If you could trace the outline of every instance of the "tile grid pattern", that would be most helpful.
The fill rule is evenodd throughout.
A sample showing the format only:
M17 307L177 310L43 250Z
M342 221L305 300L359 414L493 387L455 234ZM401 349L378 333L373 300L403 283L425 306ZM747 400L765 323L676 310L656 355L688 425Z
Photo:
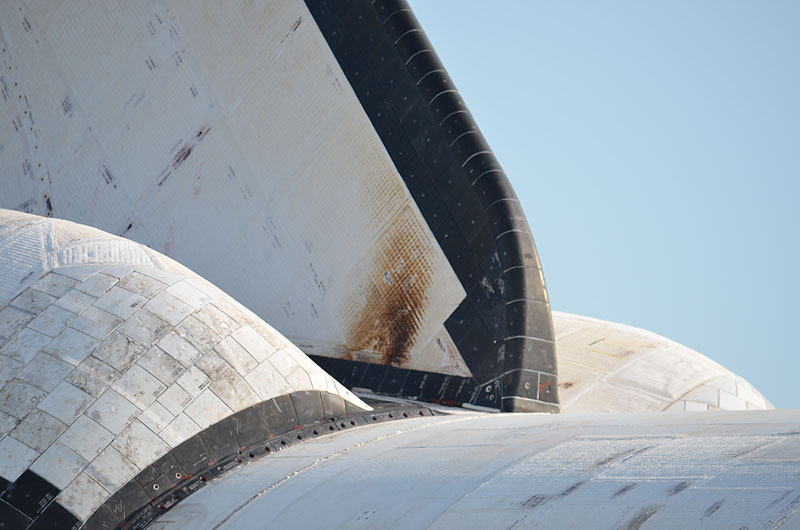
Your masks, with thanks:
M40 503L22 514L29 519L41 515L54 499L83 521L101 504L139 471L188 438L236 412L267 399L298 390L319 390L360 403L281 335L216 288L201 281L149 267L116 264L58 268L46 274L0 310L0 489L4 489L0 510L20 511L13 503L7 503L11 486L25 480L42 481Z

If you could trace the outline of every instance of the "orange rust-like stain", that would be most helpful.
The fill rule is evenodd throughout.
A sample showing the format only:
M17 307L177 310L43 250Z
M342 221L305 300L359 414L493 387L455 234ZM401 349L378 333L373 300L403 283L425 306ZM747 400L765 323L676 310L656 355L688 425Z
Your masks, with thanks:
M428 294L432 281L432 270L427 256L424 236L407 224L402 223L392 230L379 245L377 256L368 275L369 279L364 298L366 302L358 313L347 331L347 350L352 358L352 352L363 351L379 354L384 365L401 366L408 361L410 352L414 346L429 302Z

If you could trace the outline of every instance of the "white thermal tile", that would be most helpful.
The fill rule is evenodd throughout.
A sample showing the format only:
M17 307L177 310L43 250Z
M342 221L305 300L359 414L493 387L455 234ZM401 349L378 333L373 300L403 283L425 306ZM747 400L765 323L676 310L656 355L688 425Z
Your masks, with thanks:
M140 309L130 317L119 327L119 331L127 335L146 347L149 347L162 338L170 329L172 326L156 315L145 309Z
M167 354L156 345L147 351L139 360L137 364L142 367L157 378L163 383L168 385L175 381L180 376L183 371L182 365L176 361L173 357Z
M200 351L173 330L168 333L158 342L158 346L186 367L190 366L200 355Z
M169 293L162 291L145 304L145 308L163 319L174 326L181 322L187 316L192 313L194 309L189 305Z
M185 390L194 397L198 396L211 382L209 378L198 368L196 366L192 366L182 375L178 378L177 383Z
M0 351L7 356L26 364L32 360L38 352L48 344L52 339L52 337L28 328L24 328L19 332L14 340L3 347Z
M229 334L235 330L237 326L233 319L217 307L215 304L209 304L204 307L193 315L210 329L221 336Z
M73 451L59 442L54 442L30 467L31 471L35 472L55 486L60 489L65 489L74 478L87 466L88 462Z
M685 401L685 411L704 411L708 410L708 403L704 402Z
M15 379L5 385L0 391L0 411L4 412L18 419L24 418L45 396L46 392L36 387L24 382Z
M129 460L141 469L152 463L170 449L168 445L142 423L138 421L134 421L121 433L117 436L112 445L117 449Z
M145 347L131 339L118 330L111 333L94 351L93 355L110 366L122 372L126 371L145 351Z
M174 383L158 398L158 402L162 404L170 413L177 415L181 413L191 402L194 397L181 387L178 383Z
M77 282L73 279L61 275L53 272L50 272L42 278L35 282L32 286L34 288L47 293L56 297L60 297L67 293Z
M149 373L143 368L135 364L114 383L113 388L123 396L143 410L152 404L156 399L166 388L158 379Z
M298 367L296 370L286 376L286 380L291 386L293 390L309 389L312 388L311 382L309 376L303 369Z
M685 411L685 403L683 400L679 400L674 403L664 410L666 412L681 412Z
M98 342L98 340L88 335L70 327L66 327L48 346L44 347L44 351L73 365L77 365L94 349Z
M314 390L325 391L336 394L338 393L332 381L332 378L319 368L310 372L306 372L309 377L311 386Z
M208 388L198 396L195 399L185 410L186 415L190 417L194 422L204 429L228 416L232 413L231 409L218 397Z
M220 289L211 283L205 280L201 277L191 277L186 279L192 286L203 293L212 300L218 299L227 295Z
M59 442L67 446L89 462L93 459L114 439L114 435L106 429L85 415L80 415L73 423L59 438Z
M268 361L261 364L244 378L258 394L264 400L293 391L283 376L282 377Z
M228 336L221 341L215 346L214 350L234 368L240 375L245 375L256 367L258 363L247 351L244 347L239 344L232 336Z
M715 405L713 406L718 406L719 400L719 389L705 385L703 385L695 389L684 396L683 399L690 401L700 402Z
M139 414L140 410L133 404L112 389L107 389L86 412L88 416L109 430L113 433L118 434L123 431L128 424Z
M54 417L40 410L35 409L20 422L11 434L12 437L41 453L49 447L66 429L67 425L58 420Z
M170 285L184 278L184 276L177 274L161 270L148 266L138 266L136 271L159 281L167 285Z
M105 264L86 264L84 265L71 266L65 267L61 267L56 270L59 274L78 281L84 281L97 272L104 268Z
M117 379L121 375L118 371L91 355L82 362L66 377L66 381L74 385L92 396L97 397Z
M113 314L123 319L128 317L141 306L146 302L146 298L118 286L114 286L94 302L94 306Z
M18 373L22 371L24 364L17 360L11 358L4 355L0 355L0 387L1 387L14 378Z
M88 308L69 325L71 327L99 340L103 339L123 321L112 314L92 306Z
M34 330L45 334L54 337L78 315L57 306L51 305L30 322L29 327Z
M0 477L11 482L15 481L30 465L39 455L36 451L8 435L4 438L0 439Z
M283 349L270 356L269 361L282 375L287 376L288 374L293 372L300 367L288 349Z
M248 351L253 358L260 362L266 359L268 356L276 351L274 347L263 337L251 327L248 324L240 328L232 334L232 337Z
M160 433L160 437L172 448L176 447L189 438L201 431L201 428L185 414L181 413Z
M160 291L167 287L166 284L148 276L135 271L121 279L118 285L130 291L138 294L148 299L151 298Z
M195 366L208 376L212 381L217 379L225 374L233 371L229 364L224 360L216 352L212 351L204 355L196 361Z
M155 433L159 433L174 419L174 415L168 411L165 407L158 402L155 402L143 411L139 418L140 421Z
M21 293L12 301L10 305L28 312L35 314L37 314L43 310L57 299L56 297L31 287Z
M102 272L107 275L120 279L124 277L136 269L136 266L131 264L117 263L105 267Z
M737 396L753 404L760 408L765 408L766 404L765 399L755 391L753 387L744 381L737 381Z
M189 280L182 280L168 287L166 291L195 309L198 309L211 300L211 297L206 294L189 283Z
M734 395L730 394L724 390L720 390L719 408L726 410L747 410L746 400Z
M136 466L122 455L118 450L111 445L109 445L92 461L85 471L92 478L110 492L114 492L124 485L137 474L138 470Z
M85 309L97 299L92 296L75 289L72 289L63 296L55 301L54 305L62 308L77 314L81 313Z
M63 506L78 518L85 521L93 514L95 510L101 506L106 499L110 496L110 492L105 489L99 484L85 473L81 473L68 485L66 489L59 494L56 500Z
M17 419L4 412L0 412L0 440L13 429L14 429L18 422Z
M38 408L48 413L54 417L68 425L72 423L92 402L94 398L73 385L66 382L62 382L44 399L39 403Z
M735 396L737 392L736 384L736 380L731 374L727 374L716 378L706 383L708 386L720 389L721 391L726 392Z
M0 338L11 338L16 332L27 324L34 316L33 314L27 312L10 306L0 309Z
M193 345L203 354L209 351L220 341L221 337L193 315L191 315L186 318L173 330Z
M76 289L96 297L100 297L102 295L112 286L118 282L117 278L100 273L98 273L90 277L76 286Z
M232 411L237 412L249 406L254 405L260 402L259 396L254 392L242 377L230 369L212 382L210 388Z

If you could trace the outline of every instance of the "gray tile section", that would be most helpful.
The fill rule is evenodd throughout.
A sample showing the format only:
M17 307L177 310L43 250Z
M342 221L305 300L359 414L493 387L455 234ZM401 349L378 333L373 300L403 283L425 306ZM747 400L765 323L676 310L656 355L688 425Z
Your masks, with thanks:
M97 358L119 371L123 372L129 368L145 351L145 347L126 336L118 331L114 331L96 349L93 354Z
M114 492L125 484L136 475L139 470L135 465L126 458L113 446L109 445L97 456L85 470L86 474L91 477L110 492Z
M156 399L167 388L158 379L149 373L143 368L137 365L132 365L130 369L117 380L113 386L116 391L138 407L143 410L150 406Z
M70 327L78 330L101 341L123 321L119 318L107 312L92 306L88 308L70 324Z
M81 313L85 309L97 299L92 296L75 289L73 289L55 301L54 305L62 308L77 314Z
M140 411L136 406L112 389L107 389L86 412L89 417L115 434L122 432L131 421L138 415Z
M200 351L173 330L168 333L158 342L158 346L164 351L186 367L191 366L196 359L200 357Z
M166 385L173 383L182 373L185 368L172 357L155 345L147 351L138 361L138 365L142 367Z
M175 332L194 346L202 353L204 354L211 350L222 338L209 328L207 324L198 319L195 315L191 315L183 320L180 325L175 328Z
M67 488L58 495L57 501L80 519L85 520L89 518L96 509L102 505L110 493L85 473L81 473L71 482Z
M143 411L139 418L140 421L155 433L159 433L174 419L174 415L167 410L163 405L156 401Z
M41 453L45 450L67 429L67 425L49 414L41 410L35 410L24 418L10 434L14 438Z
M0 477L12 482L18 478L31 464L39 455L36 451L19 441L9 436L0 439Z
M192 285L187 278L168 287L166 291L197 310L211 300L211 297L206 294Z
M115 285L95 301L94 305L99 308L115 315L123 319L128 317L141 306L146 302L146 298Z
M69 426L81 413L87 409L94 400L92 396L84 392L80 389L67 382L61 382L38 406L38 408L47 412Z
M145 304L145 308L152 312L173 326L177 325L187 316L193 312L193 308L189 305L172 295L166 292L161 292Z
M38 387L46 391L52 391L73 369L73 365L63 360L57 358L47 353L41 352L33 359L17 377L21 380Z
M62 297L77 283L74 279L52 272L50 272L33 284L32 287L56 297Z
M148 348L170 331L171 326L165 321L153 313L144 308L138 310L133 316L129 318L119 327L119 331L132 338L141 344Z
M112 433L85 415L80 415L58 440L88 461L92 461L115 437Z
M95 397L99 396L104 390L112 385L120 375L117 370L101 361L93 356L89 356L81 363L67 376L66 381L79 388L83 391Z
M193 396L177 383L174 383L158 398L158 402L162 404L169 412L175 415L179 414L191 403Z
M73 365L77 365L95 348L98 343L97 339L70 327L66 327L48 346L44 347L44 351Z
M81 282L103 269L107 265L101 264L86 264L84 265L62 267L58 268L58 273L61 275Z
M58 298L39 290L30 287L17 296L10 304L15 307L34 314L38 314Z
M232 366L240 375L244 376L258 366L258 362L249 354L245 348L236 341L232 336L228 336L215 346L214 350Z
M51 305L38 315L34 320L30 322L29 327L34 330L53 337L59 334L77 315L71 312L57 306Z
M28 312L9 306L0 309L0 338L10 338L19 330L29 322L34 316L34 315Z
M115 284L118 282L117 278L100 273L94 275L77 285L76 289L96 297L100 297L102 295Z
M45 396L46 392L34 386L19 380L14 379L3 387L0 391L0 411L4 412L18 419L24 418Z
M71 449L56 441L34 462L30 469L60 489L66 488L73 479L87 466L88 462Z
M22 371L25 365L21 362L4 355L0 355L0 388L8 382L10 381Z
M53 338L29 328L25 328L19 332L14 340L3 347L0 352L14 359L26 364L32 360L38 352L42 350Z
M123 288L149 299L168 286L165 283L135 271L122 278L118 285Z
M113 446L140 469L145 467L164 454L171 448L168 445L142 423L137 420L133 422L122 432L117 436L113 443Z

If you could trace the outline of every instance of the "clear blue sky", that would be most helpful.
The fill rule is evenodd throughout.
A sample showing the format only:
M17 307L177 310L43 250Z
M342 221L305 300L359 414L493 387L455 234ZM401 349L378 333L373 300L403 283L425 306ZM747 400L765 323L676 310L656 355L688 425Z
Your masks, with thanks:
M659 1L655 2L412 0L411 5L513 184L525 208L543 264L553 308L647 328L702 352L752 382L778 408L800 408L800 273L800 1Z

